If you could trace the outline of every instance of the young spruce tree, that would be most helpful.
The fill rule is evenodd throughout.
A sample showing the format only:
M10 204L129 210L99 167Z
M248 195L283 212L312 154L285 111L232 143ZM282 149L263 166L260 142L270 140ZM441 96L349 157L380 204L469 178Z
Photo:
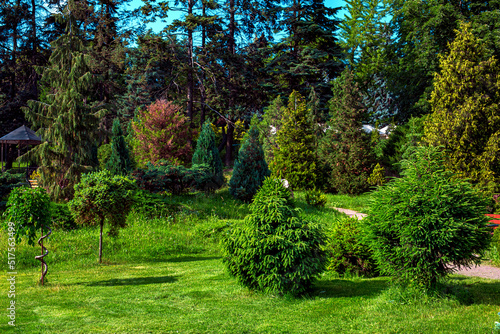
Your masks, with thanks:
M311 110L307 108L304 98L298 92L294 91L290 94L288 107L283 109L282 122L282 128L278 131L276 144L279 146L274 148L274 159L270 165L274 174L289 181L292 187L299 189L309 189L314 188L318 174L315 139L315 134L313 118Z
M76 5L74 0L69 0L64 10L63 17L66 21L66 33L62 35L52 43L53 50L47 66L43 68L43 75L41 80L46 86L41 101L28 101L28 107L24 109L26 117L38 131L44 142L34 148L25 156L26 160L35 161L40 167L40 185L47 189L53 199L68 199L73 197L73 186L78 183L82 173L92 170L95 166L92 155L98 123L105 110L99 110L96 103L91 100L95 80L89 68L90 58L85 47L72 10Z
M232 196L238 199L249 202L253 197L261 186L265 178L270 175L269 169L264 157L264 153L261 145L259 141L259 131L255 125L250 128L250 129L244 140L244 142L240 149L237 160L235 162L232 177L229 183L229 191Z
M425 125L424 138L426 142L436 146L443 146L447 152L446 167L461 177L470 179L474 182L484 185L492 184L497 187L500 180L500 68L497 61L494 57L488 58L488 51L478 38L473 35L471 25L462 23L455 39L449 46L451 51L446 55L440 57L441 71L435 74L435 82L430 101L432 112Z
M131 163L127 146L124 138L119 119L115 118L113 122L112 131L113 136L111 146L111 154L107 162L106 167L113 175L124 175L128 173L131 169Z
M366 109L362 102L362 98L352 73L346 69L339 78L334 81L333 88L334 97L330 101L330 114L331 118L327 124L327 130L319 145L319 155L329 171L329 184L336 192L347 194L357 194L368 190L369 186L367 180L372 170L374 158L370 148L370 138L362 129L362 122L365 116Z
M222 161L219 155L215 140L215 134L213 130L209 121L207 121L203 124L202 129L197 142L195 151L192 158L192 165L199 165L204 164L208 165L214 176L214 181L220 188L224 183L223 170Z

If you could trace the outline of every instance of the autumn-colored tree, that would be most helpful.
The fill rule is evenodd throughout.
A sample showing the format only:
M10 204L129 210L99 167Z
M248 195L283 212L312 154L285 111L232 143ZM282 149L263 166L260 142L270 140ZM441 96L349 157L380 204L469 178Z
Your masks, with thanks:
M194 137L195 133L189 126L189 119L181 113L181 108L168 101L163 100L159 100L148 106L146 110L142 110L138 112L137 118L132 124L134 135L133 149L139 164L145 165L148 162L155 162L161 159L167 160L175 164L185 164L191 162L192 152L192 148L189 140Z
M446 168L455 173L460 177L468 178L474 182L484 185L498 183L500 172L500 115L499 111L500 97L500 69L496 57L488 57L488 51L479 39L473 35L471 25L467 23L462 23L455 39L449 46L451 52L440 57L441 72L435 74L434 90L431 95L430 104L433 112L426 121L424 132L424 141L435 146L443 146L447 153L445 161Z

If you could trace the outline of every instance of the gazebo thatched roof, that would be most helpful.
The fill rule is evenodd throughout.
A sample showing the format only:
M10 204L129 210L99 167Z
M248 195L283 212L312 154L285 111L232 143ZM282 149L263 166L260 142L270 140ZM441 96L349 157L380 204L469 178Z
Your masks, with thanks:
M34 131L23 125L15 130L4 136L0 138L0 144L14 144L35 145L40 144L43 140L38 136L36 135Z

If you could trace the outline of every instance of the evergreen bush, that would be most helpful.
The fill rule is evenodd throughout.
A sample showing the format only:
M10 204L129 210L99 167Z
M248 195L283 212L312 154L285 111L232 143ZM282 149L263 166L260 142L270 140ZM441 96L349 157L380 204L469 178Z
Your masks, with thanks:
M111 146L111 151L110 156L106 164L106 168L114 175L126 175L131 169L131 163L128 149L125 141L118 117L113 121L112 132L113 136Z
M486 227L487 220L484 215L487 203L486 198L470 184L457 178L443 167L443 154L436 147L418 147L410 157L402 162L403 177L392 181L380 187L371 196L372 201L367 217L361 221L370 247L382 273L393 276L397 282L403 285L413 285L427 289L434 288L439 281L453 271L453 266L464 267L481 263L481 258L489 244L490 234Z
M378 273L376 264L372 252L363 240L362 235L362 230L360 227L360 223L357 218L345 217L334 222L331 229L328 233L328 241L326 247L327 255L328 253L327 269L342 274L356 274L366 276L372 276Z
M139 169L134 171L132 175L140 188L155 193L167 191L173 194L177 195L190 190L210 190L218 187L213 175L207 165L193 165L190 169L181 165L177 166L170 163L168 161L160 160L156 164L148 163L145 169Z
M229 192L233 197L243 201L249 202L253 197L261 186L265 178L270 175L270 171L264 157L264 153L259 141L259 130L253 125L244 139L244 141L239 151L237 160L235 162L233 169L233 173L229 183Z
M99 146L97 156L98 154L99 169L102 170L106 169L107 164L109 159L111 155L111 144L101 144L103 145Z
M250 288L276 294L300 295L309 290L317 275L324 271L326 256L324 249L325 239L324 233L316 224L302 220L295 209L288 190L284 188L280 180L268 177L264 182L250 206L251 214L246 217L242 226L235 227L232 233L222 240L223 252L223 260L231 275L235 276L242 284Z
M319 190L315 188L306 191L305 196L306 203L310 205L319 207L323 207L325 206L327 202L327 198L325 194L324 194Z
M224 183L223 168L221 159L216 145L214 132L211 126L210 121L206 121L203 125L197 142L195 151L192 158L192 165L206 165L212 173L214 177L213 179L218 187L221 187Z
M377 164L372 173L367 180L370 185L375 186L379 186L385 183L386 182L385 175L385 171L383 167L378 163Z
M68 203L64 202L59 203L51 202L50 204L50 208L52 220L52 225L56 228L67 230L71 230L77 228L76 223L70 212L69 208Z

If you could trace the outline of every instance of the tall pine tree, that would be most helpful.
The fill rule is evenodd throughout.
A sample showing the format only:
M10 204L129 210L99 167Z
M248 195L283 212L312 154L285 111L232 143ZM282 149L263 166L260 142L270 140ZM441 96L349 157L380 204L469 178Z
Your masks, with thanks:
M79 182L81 173L92 170L95 166L95 162L91 154L95 145L97 127L100 117L104 115L104 110L100 110L98 105L89 99L91 95L95 82L94 78L89 69L89 57L86 53L80 33L71 10L75 4L75 0L69 0L63 16L67 23L66 33L52 43L53 50L48 66L43 70L42 82L48 83L47 92L41 101L28 101L28 108L24 109L27 118L38 131L44 142L27 153L26 159L35 161L40 167L41 185L47 189L53 198L60 199L68 199L73 197L73 186Z
M203 124L202 129L197 142L195 151L192 158L192 165L198 165L205 164L209 167L213 174L215 183L220 187L224 184L224 180L222 162L215 141L215 135L210 123L211 122L207 121Z
M327 124L326 134L321 140L319 146L319 155L329 171L329 183L332 189L342 194L357 194L367 190L369 186L367 180L372 170L373 158L370 147L370 138L362 129L362 123L366 115L366 108L363 104L361 94L352 74L349 70L345 70L340 77L334 81L332 90L334 96L330 102L330 114L331 118Z

